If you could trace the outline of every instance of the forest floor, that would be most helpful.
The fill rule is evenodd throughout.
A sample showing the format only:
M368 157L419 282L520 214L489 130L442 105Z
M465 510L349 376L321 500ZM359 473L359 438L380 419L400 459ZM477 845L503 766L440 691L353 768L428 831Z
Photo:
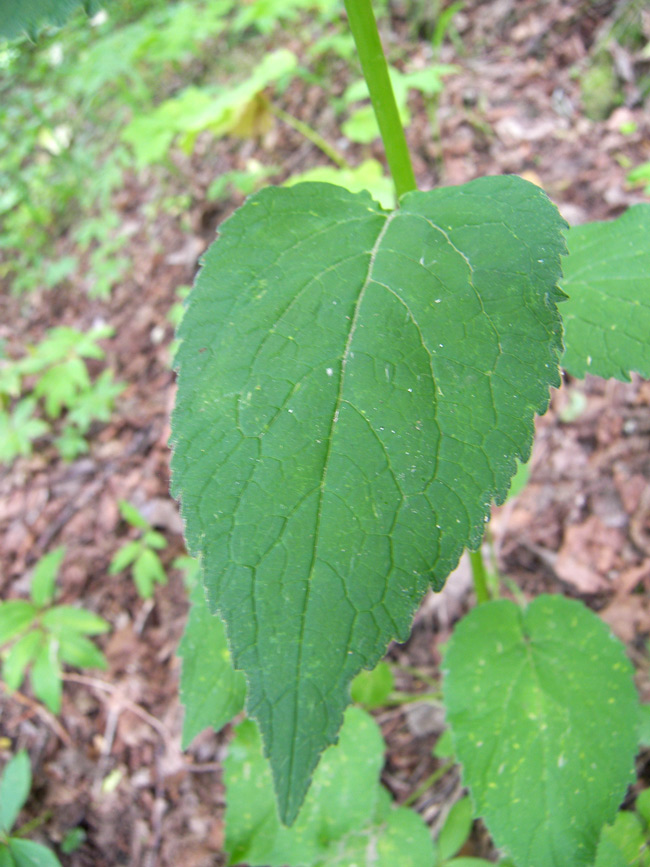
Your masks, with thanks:
M53 449L17 460L11 468L0 468L0 592L4 598L25 595L34 561L57 544L68 546L60 581L63 603L81 602L110 621L112 632L98 640L110 664L106 673L66 674L62 713L55 719L28 692L0 694L0 731L15 747L28 747L36 780L26 817L48 814L39 832L45 841L59 842L71 827L83 827L87 839L76 852L60 857L69 867L159 867L224 865L224 795L220 767L229 740L229 726L218 735L206 730L184 754L179 746L183 711L178 699L179 662L176 653L189 607L182 574L170 564L184 549L178 506L169 496L169 422L175 387L169 348L174 329L166 317L180 286L192 283L200 255L214 238L218 225L242 200L235 195L225 204L206 203L205 190L215 177L252 159L284 168L276 180L326 161L302 136L279 121L259 141L201 138L193 157L174 153L179 169L178 193L192 194L187 214L151 213L155 176L129 174L115 198L134 268L106 301L93 300L73 285L42 293L28 304L6 292L0 298L0 334L10 351L39 340L54 323L85 329L100 321L114 326L116 336L105 344L109 364L127 385L110 422L93 428L90 453L66 464ZM605 34L615 3L473 0L455 19L463 51L446 44L441 59L459 67L447 80L438 105L439 137L433 136L424 103L416 96L408 136L420 188L462 183L485 174L517 173L543 187L570 223L613 218L644 196L626 185L626 167L650 160L650 115L635 95L634 57L619 47L613 59L628 74L620 105L603 120L587 119L582 108L579 69L587 69L595 43ZM518 497L495 511L488 554L526 597L553 591L579 598L600 613L626 645L636 667L642 699L649 700L650 572L650 384L634 377L630 383L567 379L538 423L529 483ZM439 707L417 702L377 713L388 747L383 782L403 802L441 763L431 751L444 726ZM393 660L437 677L441 643L448 639L455 620L471 606L473 593L467 567L462 560L445 593L425 599L408 643L390 648ZM139 598L129 575L108 576L109 561L132 531L119 515L118 500L130 500L169 541L161 555L170 579L149 602ZM319 86L296 79L281 98L279 105L316 129L355 163L368 156L382 157L379 142L367 148L342 140L328 94ZM457 769L450 769L414 804L435 831L461 787ZM426 47L396 15L392 35L415 66L429 62ZM493 857L490 840L478 825L463 854ZM305 44L287 31L283 44L300 55ZM419 686L409 674L399 673L398 688L412 691ZM648 774L648 753L638 758L639 779ZM341 93L347 84L343 65L336 84Z

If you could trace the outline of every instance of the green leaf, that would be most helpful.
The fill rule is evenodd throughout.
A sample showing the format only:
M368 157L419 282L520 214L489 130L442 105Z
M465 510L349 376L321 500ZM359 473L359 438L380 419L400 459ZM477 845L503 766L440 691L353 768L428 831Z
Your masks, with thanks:
M227 796L226 819L226 849L230 854L230 864L246 863L252 867L283 867L288 864L329 866L335 864L363 867L433 867L433 847L427 828L418 815L404 808L393 810L386 792L379 784L379 776L383 762L384 743L377 725L367 713L352 707L346 713L338 744L328 749L314 777L314 782L295 825L290 829L281 825L277 815L270 770L262 754L258 729L252 721L245 721L237 727L224 767Z
M89 639L72 631L59 638L59 658L63 662L78 668L97 668L105 671L108 666L105 656Z
M646 847L646 843L642 823L634 813L627 811L617 813L613 823L603 828L598 847L595 867L638 867L641 853Z
M650 824L650 787L640 792L637 796L635 804L635 809L644 820L646 824Z
M17 867L62 867L61 863L52 851L43 845L27 840L12 838L9 842L9 847L14 858Z
M136 540L127 543L116 552L111 561L109 568L109 574L114 575L122 571L134 562L142 550L142 544L140 540Z
M638 702L630 665L623 648L600 619L578 602L555 596L539 596L524 612L508 599L487 603L471 611L455 629L445 656L444 701L465 783L470 787L478 816L483 818L497 846L506 850L517 863L546 867L578 866L592 864L601 826L612 819L632 778L638 736L634 723Z
M30 591L33 603L40 608L50 604L54 598L56 578L65 554L65 546L61 546L41 558L34 568L31 580Z
M182 738L182 749L186 748L195 736L208 727L218 731L243 709L246 692L246 684L243 674L233 669L228 648L224 626L219 616L210 613L205 600L205 591L201 583L197 583L190 594L191 606L186 626L178 651L182 661L180 685L180 696L185 709Z
M159 557L152 549L144 549L135 561L133 565L133 578L139 594L142 598L150 598L153 594L155 582L163 585L167 583L167 576Z
M356 167L343 169L332 166L319 166L308 170L300 174L292 176L285 182L285 186L292 186L304 182L323 182L341 186L352 192L360 192L366 189L383 208L390 209L395 206L395 191L393 181L385 175L383 167L376 159L366 160Z
M560 321L555 305L563 222L541 190L518 178L491 177L459 187L404 195L400 210L387 214L366 195L319 183L261 190L222 226L220 239L208 252L180 327L179 390L173 422L174 490L181 498L190 553L202 553L209 602L226 619L236 668L245 669L249 683L248 713L259 721L274 772L283 820L294 819L321 751L336 738L352 677L362 668L373 668L393 636L405 641L413 612L430 583L439 589L466 545L478 546L492 499L503 500L517 462L529 456L534 412L547 408L549 384L559 384Z
M49 635L41 646L31 669L31 683L34 694L39 699L55 714L60 711L62 686L61 679L61 671L57 655L58 647L57 641Z
M156 531L147 531L143 537L143 543L147 546L156 549L161 550L167 547L167 541L164 535Z
M31 786L31 768L27 751L23 749L16 754L6 765L0 779L0 832L8 833L14 824L20 811L27 799Z
M394 687L394 679L392 671L388 663L382 661L371 671L361 671L353 680L350 687L350 694L353 701L370 709L381 707L385 704Z
M90 379L85 362L81 358L73 357L53 366L42 375L34 389L34 396L44 398L46 412L49 417L55 419L59 417L64 407L74 406L80 393L90 388Z
M36 655L43 638L43 633L39 630L31 630L16 641L5 657L3 665L3 678L8 687L12 690L18 689L23 681L27 666L32 662Z
M471 832L473 821L472 803L469 797L464 797L455 803L451 809L441 829L437 839L437 854L439 859L445 861L455 855L467 840Z
M9 39L13 39L26 33L33 38L44 23L62 25L74 9L80 6L88 6L87 0L4 0L0 22L0 36Z
M139 528L147 530L150 529L150 525L137 508L127 501L121 499L118 504L120 513L123 519L133 527Z
M517 468L515 475L513 476L509 491L508 492L507 499L511 499L517 496L526 486L529 480L530 474L530 463L523 463L519 462Z
M449 759L455 757L453 742L450 729L446 728L439 737L432 751L432 755L441 759Z
M163 102L147 114L139 113L123 131L122 138L133 147L136 161L140 167L163 159L176 136L180 136L179 145L188 152L192 151L196 137L205 129L219 137L235 131L257 110L256 97L268 86L285 76L292 74L297 64L297 57L285 48L266 55L243 82L223 88L205 88L187 87L174 97Z
M16 863L7 845L0 843L0 867L16 867Z
M565 328L566 349L562 364L574 377L583 377L586 373L627 380L632 370L646 377L650 375L650 204L641 204L630 208L619 218L610 222L591 223L571 228L566 236L570 255L563 262L564 278L560 284L570 297L562 310Z
M28 628L33 622L37 616L38 612L35 606L31 603L25 600L11 600L4 602L0 602L0 645L4 644L20 633Z
M644 703L639 705L638 714L639 745L643 747L650 747L650 703Z
M90 611L72 606L61 605L50 609L41 615L41 622L43 626L58 634L65 634L70 631L87 635L96 635L104 633L110 630L110 624L104 618Z

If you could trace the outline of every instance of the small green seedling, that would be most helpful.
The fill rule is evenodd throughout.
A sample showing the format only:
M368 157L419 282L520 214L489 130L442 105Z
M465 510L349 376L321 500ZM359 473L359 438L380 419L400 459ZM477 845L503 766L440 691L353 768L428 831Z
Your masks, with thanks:
M0 463L10 463L18 456L27 456L32 453L34 441L49 432L50 428L47 422L35 417L36 401L32 398L24 398L16 403L12 412L0 408Z
M164 586L167 582L167 576L163 565L156 551L167 547L167 541L162 534L154 530L149 523L135 507L123 499L118 505L123 519L134 528L141 531L139 537L124 544L113 557L109 569L109 574L114 575L130 567L137 590L142 599L152 598L156 582Z
M59 860L49 848L33 841L22 839L22 835L28 830L27 826L16 829L12 835L11 830L28 797L32 784L30 763L26 750L21 750L6 764L0 780L0 867L61 867Z
M650 195L650 160L640 165L628 173L627 178L628 183L633 186L643 186L645 194Z
M87 636L99 635L110 630L110 624L97 614L70 605L54 605L57 575L65 555L65 547L60 547L45 555L36 565L31 578L30 600L17 599L0 602L0 647L4 646L2 672L4 681L11 690L20 688L29 667L33 693L54 713L60 712L62 687L62 663L79 668L108 668L105 656Z
M54 441L64 459L71 460L89 449L85 437L93 421L109 421L115 400L123 390L124 384L114 381L112 372L106 369L93 383L85 359L103 359L104 351L97 342L114 334L110 326L101 326L86 333L67 327L58 327L50 330L44 340L28 349L28 354L21 359L0 361L0 461L10 463L17 455L31 455L34 440L51 432L53 427L63 415L63 423ZM48 421L35 416L40 403Z

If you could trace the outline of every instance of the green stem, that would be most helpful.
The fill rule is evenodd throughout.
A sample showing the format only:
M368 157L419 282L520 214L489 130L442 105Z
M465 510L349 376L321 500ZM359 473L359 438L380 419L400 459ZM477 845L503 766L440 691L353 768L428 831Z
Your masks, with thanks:
M318 133L306 124L272 103L271 101L267 101L268 110L278 118L301 134L324 153L333 162L341 169L349 170L351 166L349 162L331 145Z
M411 675L430 687L435 690L438 689L439 684L437 680L421 671L419 668L396 662L391 661L390 664L391 668L398 670Z
M411 806L414 803L439 779L443 776L454 766L455 762L451 760L435 771L415 790L404 800L402 806L407 807Z
M434 693L410 693L399 691L393 691L388 696L386 700L386 706L398 706L404 704L420 702L427 702L433 704L441 704L443 694L439 691Z
M487 578L484 560L480 547L477 551L469 552L469 555L475 591L478 605L490 600L490 596L487 583Z
M387 161L394 181L398 198L407 192L417 189L414 173L388 70L386 59L383 51L375 18L370 0L345 0L345 5L352 34L354 39L385 149Z
M27 835L37 828L39 827L49 820L53 815L51 810L47 810L42 814L25 823L19 828L13 832L12 836L21 838Z

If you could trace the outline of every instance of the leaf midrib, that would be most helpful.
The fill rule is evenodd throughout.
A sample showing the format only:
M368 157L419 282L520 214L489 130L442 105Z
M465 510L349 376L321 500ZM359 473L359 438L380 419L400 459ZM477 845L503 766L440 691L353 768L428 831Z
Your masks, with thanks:
M338 392L328 434L328 445L320 481L315 525L312 548L312 555L307 578L307 589L301 616L301 623L299 637L297 665L297 682L300 688L295 691L292 725L290 757L287 779L292 780L297 749L294 733L297 729L302 667L306 616L309 605L313 576L316 564L320 538L323 500L330 460L332 454L335 430L343 400L345 374L351 346L357 327L361 308L367 289L371 282L376 257L387 230L398 211L393 211L387 218L370 252L370 257L366 276L359 292L342 356Z

